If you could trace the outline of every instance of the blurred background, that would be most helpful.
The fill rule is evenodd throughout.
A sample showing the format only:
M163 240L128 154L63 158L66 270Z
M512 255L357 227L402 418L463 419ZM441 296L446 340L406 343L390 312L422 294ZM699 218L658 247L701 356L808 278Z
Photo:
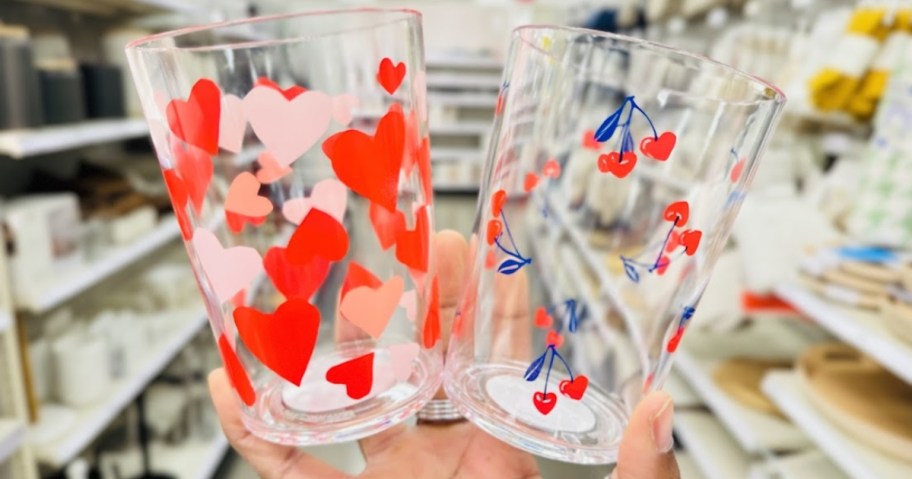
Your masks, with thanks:
M725 62L779 85L790 99L779 127L769 144L747 201L676 359L675 370L666 388L676 400L676 447L684 479L781 478L911 478L912 467L912 258L906 253L912 233L912 7L903 1L767 0L476 0L472 1L136 0L0 0L0 189L4 246L0 255L0 478L124 478L158 476L193 479L256 477L229 449L215 419L204 378L220 364L152 150L123 55L124 43L147 34L191 25L262 14L370 5L411 7L423 11L437 226L469 233L510 30L528 22L573 25L649 38ZM352 474L364 466L356 445L315 448L314 453ZM589 208L597 213L606 187L583 173L572 180ZM594 273L605 264L585 261L600 254L594 238L590 254L552 263L572 274ZM610 469L584 470L542 461L544 477L603 477ZM236 30L238 40L270 34L246 26ZM580 137L578 150L598 148ZM590 348L588 361L600 361L598 349ZM243 153L255 159L258 148Z

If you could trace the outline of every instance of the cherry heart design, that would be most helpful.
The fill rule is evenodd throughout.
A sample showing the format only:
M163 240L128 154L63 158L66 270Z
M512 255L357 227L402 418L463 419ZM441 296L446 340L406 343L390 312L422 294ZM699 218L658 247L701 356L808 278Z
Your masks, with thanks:
M668 159L676 143L676 135L672 132L666 131L656 138L648 136L643 139L640 144L640 150L647 156L656 160L663 161Z
M492 195L491 200L491 209L492 215L495 219L501 215L503 207L506 201L507 197L506 193L503 189L499 189Z
M405 230L405 217L403 213L399 211L391 212L385 208L372 202L369 209L369 217L374 231L383 250L387 250L395 244L396 238L400 231Z
M561 172L561 165L553 158L548 160L545 164L543 168L542 174L547 177L554 179L556 179L560 176Z
M589 382L588 378L583 375L576 375L571 382L571 380L564 380L560 382L559 389L562 394L574 400L580 400L583 396L588 386Z
M485 262L485 269L493 269L496 265L496 255L494 249L490 249L486 257Z
M539 306L536 311L534 322L535 326L541 328L546 329L550 328L553 324L553 318L547 311L543 306Z
M310 197L304 198L295 198L287 201L283 204L282 211L286 219L295 224L300 224L313 207L329 215L341 223L345 214L347 202L347 190L344 184L332 177L318 182L312 190Z
M617 152L612 152L605 154L601 154L598 159L598 169L604 173L610 173L620 179L624 178L632 172L637 162L637 156L632 152L627 151L622 156Z
M187 101L176 99L169 102L166 108L166 115L171 131L179 138L213 155L218 152L221 105L221 93L219 88L213 81L204 78L197 81L192 88Z
M406 66L402 61L394 65L391 59L384 57L380 63L377 78L378 83L391 95L399 88L406 74Z
M359 287L367 287L371 289L376 289L382 286L383 282L367 269L354 261L350 261L348 267L341 289L340 298L344 298L350 290Z
M732 168L730 174L730 181L733 183L737 183L739 180L744 169L746 165L746 158L741 158Z
M395 211L397 204L399 178L405 144L405 120L400 108L392 107L379 121L375 134L371 136L357 130L347 130L331 136L323 143L323 151L331 161L333 169L340 180L355 192L390 211Z
M505 103L505 96L502 90L498 95L496 100L495 109L495 116L499 116L502 114Z
M685 253L689 256L693 256L696 252L699 246L702 236L702 232L699 230L688 230L680 234L680 242L685 248Z
M286 89L281 88L277 83L266 77L261 77L256 80L256 85L271 88L279 92L281 92L286 99L292 100L299 95L308 91L307 89L298 85L293 85Z
M595 135L595 130L588 130L583 133L582 142L581 142L584 149L588 149L596 151L601 150L602 144L596 140Z
M402 344L390 345L389 350L391 359L393 374L397 381L407 381L411 375L413 367L413 362L420 352L420 346L416 343L406 343Z
M265 151L258 156L258 162L261 168L256 172L256 177L259 182L265 184L270 184L275 182L294 171L290 167L281 165L270 152Z
M318 91L307 91L299 94L290 100L282 93L270 87L259 86L252 89L243 100L245 113L254 132L259 139L274 156L278 163L283 166L288 166L309 150L328 129L332 112L332 102L330 96Z
M367 354L336 365L328 369L325 377L328 382L345 386L347 395L352 399L360 399L368 395L372 387L373 379L373 373L374 353L372 352Z
M205 229L198 228L194 231L191 245L211 289L220 303L228 301L239 291L247 288L258 275L263 272L262 258L253 247L240 246L224 249L218 239L213 233Z
M298 298L309 299L323 284L330 271L330 262L322 257L316 257L311 261L303 265L295 264L288 260L286 248L276 246L268 249L264 257L264 267L267 274L276 288L285 298L292 299Z
M538 184L539 178L535 173L528 173L525 178L524 183L524 191L528 193L532 191Z
M679 327L674 334L667 344L666 349L668 353L674 353L678 347L683 336L685 328Z
M377 289L364 286L355 287L349 291L342 297L339 309L341 316L361 329L375 339L379 339L396 309L404 291L404 279L399 276L394 276Z
M429 259L429 245L430 237L428 211L427 206L422 206L415 213L415 227L412 231L404 227L396 234L396 256L399 261L410 268L422 273L427 272Z
M296 229L289 241L285 257L294 264L305 264L317 257L330 261L338 261L345 257L349 247L349 238L343 225L329 214L316 209L311 209L304 219Z
M660 276L664 275L666 271L670 264L671 260L666 254L661 255L656 267L655 272Z
M163 175L167 190L169 191L169 196L172 202L172 207L175 213L183 239L190 240L192 236L193 227L187 214L186 206L189 199L184 183L174 169L163 170Z
M564 340L563 336L554 330L549 330L546 339L546 343L548 346L552 346L559 349L562 345Z
M486 239L488 245L493 245L496 240L502 233L503 226L500 220L496 219L490 219L487 225L486 232Z
M269 199L258 195L261 184L253 174L249 172L242 172L234 178L229 188L225 203L225 209L240 215L256 218L263 217L272 212L273 206Z
M183 145L178 141L172 141L171 150L175 165L175 169L183 182L188 196L197 214L201 214L202 208L214 171L214 164L208 153L191 145Z
M253 217L247 216L235 213L226 209L225 211L226 225L231 232L238 234L242 232L246 224L251 224L254 226L259 226L266 222L267 216Z
M243 103L241 99L234 95L229 95L222 96L219 129L219 135L218 146L228 151L236 154L241 151L243 144L244 136L246 128L246 119L243 108Z
M287 381L299 386L309 363L317 340L320 322L320 311L304 299L290 299L279 306L274 313L268 314L249 307L236 308L233 313L239 336L250 352L268 368Z
M680 233L678 230L673 229L669 234L667 243L665 249L665 253L672 253L677 247L681 245L680 240L681 240Z
M352 112L359 104L358 98L350 94L340 94L332 97L332 115L334 120L341 125L346 126L352 121Z
M663 213L663 217L666 221L673 222L679 227L684 225L688 222L690 213L689 208L689 203L686 201L678 201L670 204L666 207Z
M426 316L422 333L423 346L427 349L433 348L441 336L440 315L440 300L439 283L436 275L432 280L430 297Z
M253 388L248 375L242 364L234 351L225 334L221 334L218 339L218 347L224 363L227 374L232 385L244 404L250 407L254 405L256 398L256 394Z
M544 415L548 415L553 410L556 405L557 397L555 393L545 393L538 391L533 394L533 401L534 405L539 412Z

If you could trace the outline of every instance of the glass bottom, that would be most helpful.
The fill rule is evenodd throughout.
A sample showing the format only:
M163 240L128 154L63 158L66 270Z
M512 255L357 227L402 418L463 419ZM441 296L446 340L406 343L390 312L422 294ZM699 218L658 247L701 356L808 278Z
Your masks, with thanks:
M280 379L273 379L257 386L257 403L242 416L245 426L257 436L278 444L297 446L323 445L355 440L381 432L412 416L431 399L440 386L439 372L442 367L439 351L421 349L412 362L411 374L405 380L393 365L391 352L388 346L376 346L368 341L341 346L333 351L315 351L300 386L295 386ZM357 400L348 397L344 386L330 383L324 378L329 367L371 352L375 353L373 368L373 382L370 393Z
M523 378L527 365L498 363L494 364L477 364L459 371L447 371L445 387L448 396L463 415L486 432L518 448L549 459L588 465L616 463L617 449L628 419L624 405L620 399L603 391L591 382L580 400L572 400L559 392L560 381L570 378L564 374L552 372L546 390L557 394L556 405L546 414L542 414L533 404L533 395L543 390L545 380L541 377L532 383Z

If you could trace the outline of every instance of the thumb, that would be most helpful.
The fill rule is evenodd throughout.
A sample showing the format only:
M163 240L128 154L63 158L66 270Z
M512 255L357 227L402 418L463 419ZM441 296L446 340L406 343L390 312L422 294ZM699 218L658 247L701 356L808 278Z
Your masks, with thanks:
M630 420L620 445L617 466L612 477L619 479L671 479L680 478L678 467L672 451L673 445L672 431L673 425L673 404L670 396L661 390L650 394L636 407Z

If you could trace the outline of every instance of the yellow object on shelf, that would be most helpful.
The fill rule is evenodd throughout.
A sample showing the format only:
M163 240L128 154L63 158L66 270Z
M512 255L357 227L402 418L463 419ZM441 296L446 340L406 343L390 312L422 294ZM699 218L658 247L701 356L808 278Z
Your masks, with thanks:
M889 33L892 27L885 22L885 18L887 13L886 9L878 8L860 8L855 11L850 19L846 30L848 33L872 36L879 40L883 40Z
M832 111L841 109L851 98L859 82L855 79L847 77L834 68L826 67L815 75L809 82L809 87L811 95L811 102L816 108L822 111Z

